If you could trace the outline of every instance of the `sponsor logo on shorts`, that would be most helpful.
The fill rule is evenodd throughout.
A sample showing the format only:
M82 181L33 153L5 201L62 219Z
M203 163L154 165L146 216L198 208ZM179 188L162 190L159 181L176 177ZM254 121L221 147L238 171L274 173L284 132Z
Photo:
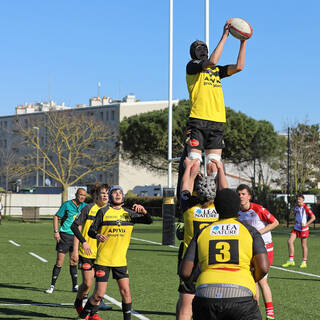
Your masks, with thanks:
M97 278L98 277L102 277L105 276L105 272L102 270L97 270L96 273Z
M215 225L211 226L210 233L210 235L238 235L239 233L239 225L237 224L217 224L219 225Z
M191 139L189 143L191 144L189 145L194 147L199 145L199 141L195 139Z
M84 263L83 265L82 263L82 267L84 270L88 270L91 269L91 265L88 263Z
M205 209L199 208L195 208L194 215L195 218L206 218L204 219L213 218L219 218L219 216L215 208L203 208Z

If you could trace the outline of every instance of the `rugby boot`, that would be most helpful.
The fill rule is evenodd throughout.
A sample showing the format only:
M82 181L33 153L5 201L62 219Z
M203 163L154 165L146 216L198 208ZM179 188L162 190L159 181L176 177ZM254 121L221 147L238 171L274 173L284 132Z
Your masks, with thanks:
M91 316L90 315L88 319L91 320L103 320L96 312L95 314Z
M72 288L72 292L78 292L78 285L76 285Z
M53 285L49 285L51 286L46 290L45 289L45 293L50 294L52 294L55 288Z
M97 310L102 310L106 311L107 310L111 310L112 308L113 307L107 304L102 300L101 301L99 305L99 309Z
M287 261L286 263L282 264L283 265L281 266L286 268L291 266L295 266L295 262L293 261Z

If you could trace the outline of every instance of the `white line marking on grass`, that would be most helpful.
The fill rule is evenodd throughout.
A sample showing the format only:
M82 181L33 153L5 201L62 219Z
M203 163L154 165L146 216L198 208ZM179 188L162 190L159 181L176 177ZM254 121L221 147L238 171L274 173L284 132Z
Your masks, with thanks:
M149 243L159 245L163 245L160 243L148 240L138 238L132 237L130 238L134 240L135 240ZM179 249L178 248L177 246L169 245L169 247L175 248Z
M279 267L273 266L270 267L272 268L288 272L300 274L309 276L314 277L320 278L320 275L313 274L309 273L302 272L294 270L291 270Z
M29 252L29 254L42 261L43 262L49 262L47 260L32 252Z
M9 240L9 244L10 243L14 245L20 247L18 246L22 246L21 245L17 243L12 240Z
M320 275L319 275L308 273L292 270L287 269L279 267L273 266L270 267L272 268L288 272L300 274L312 277L315 277L320 278ZM136 238L132 237L132 239L139 241L147 242L150 243L158 245L163 245L160 243L151 241L138 238ZM169 245L169 247L176 248L178 248L179 247Z
M118 307L122 308L122 306L121 302L120 302L113 298L107 295L104 295L104 298L113 304L117 305ZM150 320L150 319L144 316L133 310L131 310L131 314L139 319L144 320Z
M18 303L20 304L16 303L17 304L12 303L8 304L8 303L6 304L0 304L0 306L35 306L33 305L40 306L51 306L53 307L58 306L56 307L63 306L72 306L75 304L73 303L41 303Z

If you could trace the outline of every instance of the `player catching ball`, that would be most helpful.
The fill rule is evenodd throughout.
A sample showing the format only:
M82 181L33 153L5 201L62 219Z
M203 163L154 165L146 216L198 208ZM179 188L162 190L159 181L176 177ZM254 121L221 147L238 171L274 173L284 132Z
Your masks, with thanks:
M208 57L208 48L206 43L198 40L192 43L190 47L190 53L192 60L186 65L186 79L190 98L192 106L187 125L187 129L190 133L190 138L187 144L188 152L188 158L192 160L201 162L202 158L201 153L205 150L207 157L207 174L215 176L218 170L215 164L212 160L220 161L223 147L224 149L223 134L223 125L226 121L226 114L221 79L232 75L243 70L245 63L245 58L246 40L240 40L240 47L236 64L232 64L223 66L218 65L225 43L228 37L231 19L226 22L224 27L222 36L215 50Z

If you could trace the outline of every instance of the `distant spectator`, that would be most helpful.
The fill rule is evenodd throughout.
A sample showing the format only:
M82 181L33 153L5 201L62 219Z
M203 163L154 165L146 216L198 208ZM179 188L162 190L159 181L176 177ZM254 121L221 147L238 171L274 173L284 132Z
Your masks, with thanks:
M301 243L303 254L303 259L300 265L300 268L307 268L307 258L308 254L307 239L309 236L309 225L315 220L315 216L311 210L304 202L304 197L302 194L298 196L297 201L297 205L294 210L296 217L296 222L292 230L288 241L289 259L287 262L282 265L282 267L289 267L295 265L294 258L294 242L297 237L301 239Z

